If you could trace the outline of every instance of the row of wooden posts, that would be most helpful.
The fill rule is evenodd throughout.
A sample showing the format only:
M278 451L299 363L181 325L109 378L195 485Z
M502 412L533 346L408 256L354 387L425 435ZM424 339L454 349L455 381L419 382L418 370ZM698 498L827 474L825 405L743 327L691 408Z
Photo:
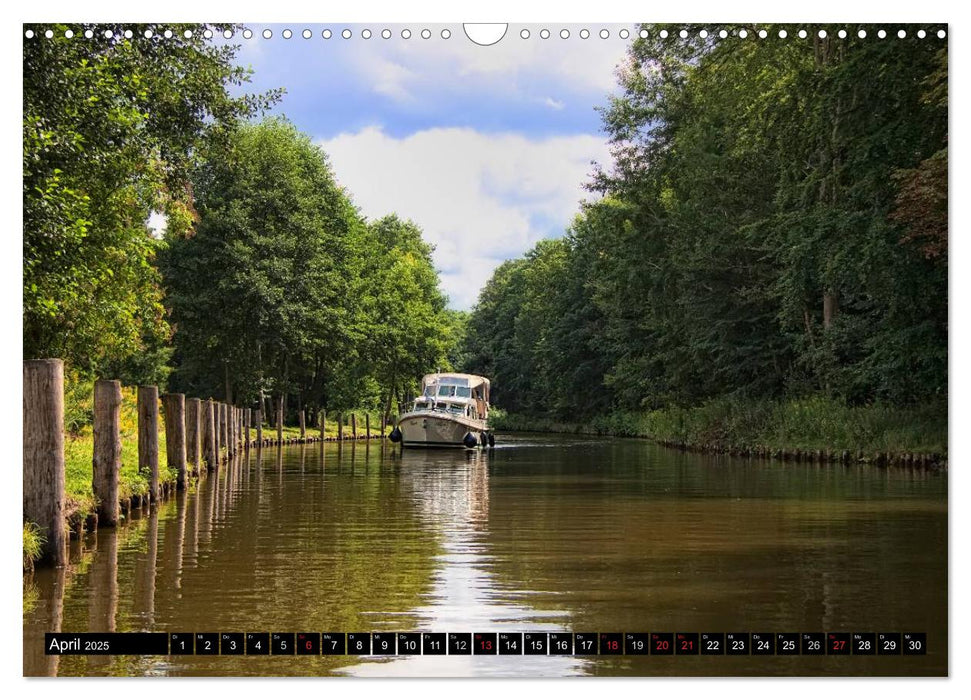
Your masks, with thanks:
M159 404L161 400L168 465L177 471L176 488L182 490L191 476L198 476L202 465L212 472L223 460L250 446L326 441L326 417L320 412L318 437L308 436L304 410L299 412L300 438L283 439L283 402L278 403L276 414L276 439L264 438L262 412L209 399L203 400L175 393L160 395L156 386L137 387L138 467L149 479L148 499L155 503L163 497L159 473ZM25 520L38 524L45 538L43 557L58 566L66 562L68 531L65 519L64 393L63 361L59 359L25 360L23 370L23 499ZM115 526L120 518L119 477L121 463L120 413L123 388L118 380L97 380L94 385L92 487L97 506L97 525ZM365 414L365 432L358 436L357 416L350 414L351 439L372 439L370 417ZM338 440L345 440L343 414L338 419ZM382 424L381 432L372 437L382 437L386 427Z

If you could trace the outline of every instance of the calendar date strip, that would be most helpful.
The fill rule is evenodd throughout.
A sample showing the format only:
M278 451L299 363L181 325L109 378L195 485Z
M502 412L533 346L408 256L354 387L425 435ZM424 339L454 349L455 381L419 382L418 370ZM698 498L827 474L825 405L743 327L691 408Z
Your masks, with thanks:
M926 633L872 632L784 633L752 632L707 633L665 632L635 633L533 632L434 633L428 632L194 632L160 633L139 632L135 633L45 633L45 651L46 655L175 655L319 656L324 655L390 656L421 655L626 656L648 655L653 656L828 656L927 655Z

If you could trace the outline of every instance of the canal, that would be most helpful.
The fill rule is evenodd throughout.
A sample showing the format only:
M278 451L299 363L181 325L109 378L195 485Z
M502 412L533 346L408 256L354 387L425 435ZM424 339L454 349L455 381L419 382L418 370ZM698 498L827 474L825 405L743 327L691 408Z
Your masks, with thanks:
M522 435L505 437L487 452L404 450L385 444L319 444L252 450L191 489L115 530L103 529L72 545L70 566L24 577L24 675L198 675L505 676L632 675L939 675L947 674L947 473L859 466L798 464L684 454L638 440ZM656 632L927 632L926 656L597 656L456 656L392 657L322 656L44 656L45 631L274 632Z

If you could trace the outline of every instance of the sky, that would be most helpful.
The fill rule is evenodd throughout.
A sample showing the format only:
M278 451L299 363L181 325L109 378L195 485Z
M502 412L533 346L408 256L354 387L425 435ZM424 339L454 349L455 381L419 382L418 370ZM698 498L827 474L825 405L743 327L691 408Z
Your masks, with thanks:
M287 92L272 113L285 115L327 152L336 177L365 216L372 220L393 212L416 223L435 249L434 260L452 308L470 310L495 267L506 259L520 256L541 239L562 236L579 209L579 201L596 197L584 189L595 162L609 166L609 152L596 107L608 104L608 96L616 90L616 67L623 62L628 41L619 35L631 25L511 25L497 44L481 47L468 38L461 24L357 25L248 25L253 38L233 37L241 47L236 62L254 70L248 93L283 87ZM288 40L281 35L287 27L294 33ZM313 32L310 39L302 38L304 28ZM347 28L352 38L341 38ZM410 39L400 36L408 28Z

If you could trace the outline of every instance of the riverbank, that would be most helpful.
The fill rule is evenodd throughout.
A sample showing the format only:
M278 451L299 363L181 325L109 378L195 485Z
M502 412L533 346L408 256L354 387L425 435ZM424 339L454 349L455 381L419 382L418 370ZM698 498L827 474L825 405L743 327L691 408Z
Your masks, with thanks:
M93 407L93 383L73 380L65 385L65 433L64 440L65 488L64 521L73 536L78 536L88 527L92 526L97 507L92 482L94 440L91 422ZM118 474L118 499L120 503L120 517L125 520L130 509L148 502L150 489L149 476L138 469L138 419L137 388L122 387L118 432L121 445L121 465ZM163 496L175 490L178 479L178 470L168 465L166 450L165 420L158 420L158 441L159 483ZM31 522L23 521L23 566L25 571L30 570L41 555L45 542L43 530ZM354 433L350 417L353 413L357 418L356 433L358 438L365 438L369 418L372 438L380 437L381 430L379 413L360 410L346 413L343 434L349 440ZM283 442L297 442L301 438L299 426L283 426ZM336 417L326 422L325 440L337 440L338 422ZM276 443L277 433L275 426L263 423L263 439ZM306 440L317 440L320 436L319 426L314 427L307 425ZM256 443L257 431L254 425L250 430L250 440ZM190 473L202 465L190 465Z
M604 435L647 438L664 445L684 450L770 458L795 461L866 462L881 465L897 464L947 468L947 403L905 407L883 405L847 406L835 400L814 397L802 400L745 402L732 399L717 399L695 408L670 408L641 412L617 412L580 423L561 422L549 418L521 416L494 411L490 418L492 429L499 431L526 431Z

